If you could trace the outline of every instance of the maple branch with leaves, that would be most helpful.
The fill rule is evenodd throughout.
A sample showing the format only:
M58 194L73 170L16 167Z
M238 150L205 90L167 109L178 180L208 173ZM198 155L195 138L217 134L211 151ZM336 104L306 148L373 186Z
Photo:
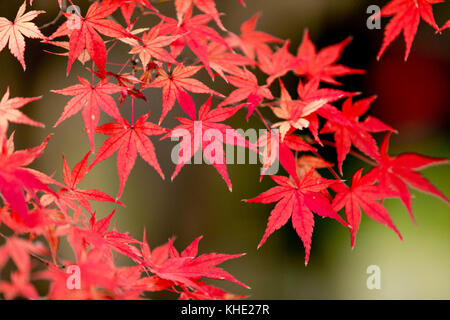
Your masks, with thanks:
M25 50L29 38L65 50L55 55L67 57L66 76L73 76L78 70L73 65L89 63L88 78L76 73L71 86L51 91L68 98L54 127L63 126L80 112L84 123L78 133L85 134L90 147L73 167L63 153L62 182L29 166L44 153L51 135L36 147L20 150L15 149L10 123L40 127L44 125L27 117L21 108L41 98L11 98L9 87L0 102L0 221L13 235L0 234L4 242L0 247L0 270L10 259L16 267L6 280L0 280L0 293L7 299L21 298L41 299L33 283L35 279L47 280L51 287L43 295L48 299L140 299L153 292L168 291L183 299L237 299L246 298L208 284L208 279L227 281L249 290L248 286L217 266L226 261L239 258L244 254L198 254L199 236L181 252L175 248L173 239L151 250L145 231L142 241L111 224L115 212L98 214L92 207L92 202L108 202L118 207L126 205L121 200L138 155L164 180L165 175L160 165L160 154L151 139L177 138L188 147L177 152L172 181L197 153L201 152L222 178L231 192L232 182L227 169L224 145L241 146L264 157L260 179L268 174L276 185L245 203L275 204L258 248L262 246L272 234L290 221L305 248L305 265L309 262L315 216L330 218L349 231L351 248L355 245L362 212L402 237L384 204L384 199L397 198L402 202L414 222L410 187L434 195L449 205L449 199L419 172L423 168L447 163L447 159L426 157L415 153L389 154L389 138L396 130L379 119L365 115L376 97L361 98L360 93L343 91L338 78L351 75L364 75L365 71L337 63L351 38L318 50L306 29L296 54L291 53L290 42L258 30L259 13L242 23L239 35L227 30L213 0L174 0L172 17L164 15L152 5L161 1L137 0L96 0L75 14L65 11L77 1L58 0L60 12L53 20L39 28L32 21L44 11L27 10L27 5L39 5L30 0L21 5L14 20L0 16L0 52L7 47L25 71ZM381 17L394 16L386 27L384 40L377 58L381 57L392 41L403 31L406 43L405 60L410 54L413 40L421 18L439 32L449 27L448 21L440 29L434 20L432 6L441 0L392 0L381 11ZM119 184L117 194L112 196L98 189L80 189L79 184L100 163L116 154L117 173ZM238 114L241 110L246 110L245 122L252 116L260 120L267 131L256 141L250 141L224 122ZM145 94L149 88L158 90L162 98L161 113L156 123L150 116L150 110L140 117L135 117L135 100L148 101ZM366 174L361 167L354 172L350 183L344 181L343 164L349 154L371 166ZM80 288L74 290L67 285L68 275L66 267L75 266L81 271ZM120 41L128 47L121 64L111 61L110 53ZM296 100L284 85L283 79L288 73L298 80ZM337 155L336 163L327 162L320 154L317 146L334 148ZM185 114L172 129L164 126L175 107ZM58 252L62 240L73 249L74 257L70 259L59 257ZM222 79L231 91L227 96L213 88L216 79ZM63 16L67 18L52 35L44 35L41 31L58 24ZM141 20L146 13L155 16L160 22L151 25ZM133 262L132 266L118 266L116 259L121 255ZM262 114L263 107L277 119L273 124ZM276 160L283 169L277 174L269 174ZM109 137L96 149L95 140L101 134ZM30 258L44 264L44 270L35 270ZM330 180L321 176L325 169L333 176ZM110 120L104 124L99 124L102 113ZM380 145L374 136L383 133L384 139ZM201 73L210 77L209 83L200 80ZM204 103L197 105L193 96L202 98ZM122 13L120 19L112 17L118 12ZM234 138L230 144L224 135ZM274 95L278 85L281 95ZM125 118L129 110L131 119Z

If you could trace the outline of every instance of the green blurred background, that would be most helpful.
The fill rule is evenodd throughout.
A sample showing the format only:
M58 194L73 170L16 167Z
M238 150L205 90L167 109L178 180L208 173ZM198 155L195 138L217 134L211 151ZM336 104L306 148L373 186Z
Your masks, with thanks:
M413 191L413 205L418 227L413 225L401 203L395 199L385 202L404 238L403 242L389 229L363 216L355 248L351 251L349 233L344 227L328 219L316 219L309 265L304 267L304 250L301 242L289 224L273 234L261 249L256 250L273 205L243 204L240 199L253 197L273 185L269 178L259 182L259 167L255 165L230 165L228 169L233 185L233 193L228 192L225 184L214 168L204 165L187 165L174 181L162 181L154 170L139 158L129 178L122 200L127 208L118 208L115 218L119 230L140 239L145 227L151 247L160 245L173 235L177 237L176 245L180 250L198 236L204 236L200 246L202 252L248 253L245 257L224 264L225 268L253 289L248 291L234 285L220 284L223 288L258 299L450 299L450 212L448 206L436 198ZM219 11L224 12L223 21L229 30L238 33L240 24L259 10L263 13L258 28L281 38L291 40L291 50L294 54L305 28L309 28L312 39L319 48L338 42L351 35L355 38L344 52L341 62L352 67L367 69L366 76L350 76L342 79L346 90L362 91L366 95L379 95L370 112L400 130L400 135L392 138L391 153L414 151L437 157L449 157L449 81L450 31L438 35L422 21L408 62L403 62L404 42L398 38L378 63L375 58L382 41L382 30L366 29L367 6L374 3L383 6L387 1L321 0L247 0L247 8L240 7L238 1L216 0ZM55 50L36 41L28 41L26 51L27 71L23 72L20 65L6 49L0 53L1 76L0 89L2 93L10 86L12 96L44 96L41 100L23 108L28 116L47 125L46 129L12 126L10 131L16 129L16 147L21 148L37 145L50 133L54 133L44 156L35 162L35 167L49 174L56 172L56 178L61 179L63 152L72 168L90 148L80 115L76 115L56 128L52 127L69 98L49 92L76 83L76 74L89 75L78 62L69 77L65 77L67 58L44 53L42 49ZM80 187L100 189L112 195L118 194L118 183L115 155L91 171ZM152 111L151 121L158 121L161 110L161 93L157 90L147 92L149 104L138 102L135 107L137 115ZM424 175L446 194L450 194L448 165L424 170ZM169 178L175 166L170 162L170 152L175 143L153 138L161 166ZM40 26L57 15L57 0L37 0L34 7L48 11L36 20ZM366 267L377 264L381 269L381 290L367 290L366 285ZM12 19L22 0L0 1L0 15ZM262 127L258 121L246 122L242 111L230 123L234 128ZM448 3L433 6L437 22L441 26L450 14ZM109 61L124 63L127 46L115 47L109 56ZM208 75L202 71L202 78L217 91L225 93L230 89L222 81L208 82ZM176 107L162 123L169 128L176 126L175 117L183 114ZM350 159L343 169L348 178L363 163ZM157 4L162 13L174 16L173 2ZM100 217L109 214L114 205L94 205ZM293 75L286 77L287 89L294 94L297 82ZM137 26L151 26L155 21L151 16L140 20ZM195 98L198 106L206 100L206 96L198 94ZM129 118L129 100L121 109ZM85 12L88 1L75 1ZM70 257L69 249L62 247L60 255ZM323 153L328 160L335 161L335 154ZM98 135L95 141L99 147L104 138ZM55 29L49 28L44 33L48 35ZM389 20L382 20L383 28Z

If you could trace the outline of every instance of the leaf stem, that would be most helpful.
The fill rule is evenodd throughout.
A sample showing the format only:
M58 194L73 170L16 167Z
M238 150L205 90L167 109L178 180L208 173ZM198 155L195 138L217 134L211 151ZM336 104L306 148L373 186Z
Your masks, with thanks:
M41 30L42 30L56 24L63 15L62 12L66 10L67 6L67 0L63 0L62 3L62 5L58 14L53 20L48 23L45 24L38 28Z

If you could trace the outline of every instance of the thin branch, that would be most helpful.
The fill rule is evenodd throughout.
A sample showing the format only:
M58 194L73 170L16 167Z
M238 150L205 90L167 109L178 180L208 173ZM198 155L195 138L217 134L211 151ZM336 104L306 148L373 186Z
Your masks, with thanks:
M66 10L67 8L67 0L63 0L62 2L62 6L58 14L53 20L46 24L45 24L38 28L41 30L42 30L51 26L55 25L63 15L62 12Z

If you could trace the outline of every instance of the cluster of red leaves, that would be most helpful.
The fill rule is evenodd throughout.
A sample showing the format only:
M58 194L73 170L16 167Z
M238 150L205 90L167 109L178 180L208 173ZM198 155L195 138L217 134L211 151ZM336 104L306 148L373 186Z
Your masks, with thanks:
M433 13L432 5L445 2L445 0L391 0L380 12L381 17L388 17L393 16L392 18L385 28L385 33L382 46L376 58L380 59L386 49L400 34L403 30L403 34L406 46L405 57L406 61L410 53L413 41L418 29L419 24L421 19L431 26L438 33L450 26L450 20L440 28L435 21Z
M317 51L307 30L296 55L290 53L288 42L257 30L258 13L242 25L240 36L225 29L213 0L174 0L175 19L164 16L147 0L104 0L92 2L86 14L62 12L67 20L51 35L45 37L32 21L41 11L26 11L26 2L21 6L14 22L0 17L0 51L9 43L9 49L25 68L25 37L41 39L44 43L69 50L61 55L68 56L67 75L77 60L83 64L92 59L92 68L86 70L92 77L91 81L78 75L78 84L52 92L70 97L55 127L81 111L91 149L71 170L63 155L62 182L28 167L46 148L50 135L39 147L15 151L12 133L8 138L9 122L40 126L17 109L40 98L9 98L9 89L0 102L0 192L4 201L0 211L0 222L11 231L9 236L0 234L5 241L0 248L0 269L11 259L17 267L5 281L0 281L0 292L7 298L24 297L32 299L40 298L32 281L43 279L51 281L47 299L139 299L146 293L165 290L179 294L180 299L229 299L242 298L207 284L205 278L225 280L247 287L216 265L241 256L214 253L198 255L199 238L180 253L173 247L173 238L166 244L151 250L145 238L141 241L110 227L114 212L100 220L91 207L91 201L110 202L121 205L120 199L138 154L164 178L150 136L190 138L191 157L200 150L208 157L207 149L221 150L222 161L208 160L222 176L231 192L232 184L224 161L223 144L228 143L203 134L208 128L233 136L233 144L259 152L260 147L270 148L273 135L269 131L254 144L248 141L224 122L242 109L247 108L247 120L252 115L258 117L267 128L280 128L278 158L288 176L271 176L277 186L246 202L277 203L270 216L266 231L258 247L275 231L291 220L306 249L305 264L309 259L315 214L334 219L349 229L353 246L363 210L368 216L399 233L382 202L386 198L399 197L412 217L411 197L408 186L436 195L448 203L448 199L417 171L427 166L444 163L447 159L436 159L409 153L393 156L388 155L388 135L396 130L370 115L361 121L374 98L352 100L357 94L322 85L340 86L337 77L365 72L336 63L351 38ZM427 0L395 0L382 11L383 16L396 14L386 29L386 39L380 54L403 28L408 45L407 54L420 16L435 27L430 4L440 2ZM116 198L96 189L82 190L77 186L93 168L116 153L120 186ZM366 175L357 170L349 187L332 168L333 164L321 158L314 145L332 145L336 148L339 173L347 154L356 154L374 166ZM134 121L134 99L147 100L144 94L148 88L160 88L162 93L162 110L158 124L149 122L149 112ZM120 71L113 71L107 56L119 40L131 48ZM204 69L211 78L220 77L233 89L226 97L194 77ZM136 7L161 19L156 26L135 28L140 19L132 20ZM176 119L181 123L173 129L162 128L162 122L176 103L188 116ZM299 78L297 99L293 99L280 79L290 71ZM77 265L81 272L81 289L73 290L67 286L68 274L65 267ZM59 244L64 239L73 248L75 259L71 261L58 257ZM198 109L191 94L213 95L223 100L213 109L211 97ZM271 126L259 110L266 105L280 121ZM136 264L131 267L118 267L115 262L118 255L126 256ZM173 180L189 159L179 154L180 159L172 176ZM94 139L97 133L109 136L97 151ZM100 110L104 111L114 121L99 126ZM125 119L123 109L126 101L131 101L131 120ZM388 132L380 148L372 134ZM330 170L335 179L324 179L318 170ZM254 72L257 68L267 76L261 85ZM120 11L126 26L122 26L112 15ZM33 260L45 265L45 270L34 270ZM274 86L281 86L280 99L274 97ZM334 142L323 140L328 132L334 135ZM65 1L58 0L59 7L64 10ZM346 221L338 213L344 207ZM88 159L95 150L96 156L92 162ZM299 156L299 151L313 154ZM321 117L327 121L320 127ZM65 36L66 41L55 40ZM200 122L200 132L195 132ZM345 98L342 105L336 103Z

